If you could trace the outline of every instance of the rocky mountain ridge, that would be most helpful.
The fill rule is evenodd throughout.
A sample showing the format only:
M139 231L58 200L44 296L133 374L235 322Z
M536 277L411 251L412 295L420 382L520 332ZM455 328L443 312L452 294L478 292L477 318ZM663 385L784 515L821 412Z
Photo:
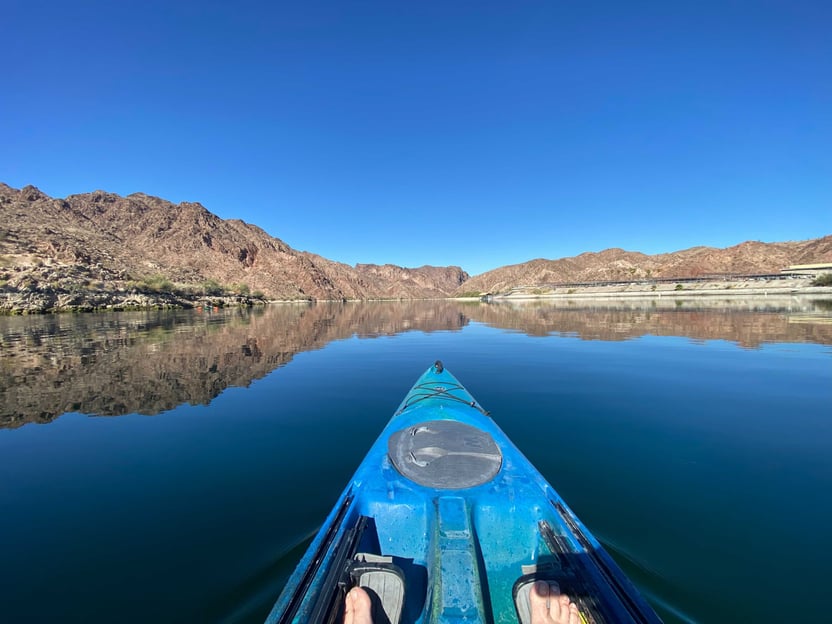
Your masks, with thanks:
M556 260L536 259L525 263L497 268L469 279L458 289L457 294L476 292L504 292L520 286L528 287L611 281L629 281L727 275L775 274L790 265L832 262L832 234L824 237L805 241L768 243L749 241L723 249L701 246L670 253L651 255L614 248Z
M6 290L33 292L56 291L61 293L84 292L119 289L177 290L216 290L221 284L227 292L247 295L259 291L265 298L285 300L322 300L448 297L469 277L460 267L424 267L413 269L392 266L360 265L353 267L306 252L298 251L258 227L239 220L222 220L197 203L174 203L137 192L126 197L101 191L53 199L31 185L18 190L0 183L0 282Z
M774 273L791 264L832 261L832 236L800 242L764 243L751 241L725 249L698 247L655 256L614 248L556 260L539 259L500 268L472 277L459 267L424 266L416 269L388 265L359 264L351 266L295 249L256 226L235 219L223 220L198 203L185 202L177 204L138 192L125 197L101 191L54 199L31 185L18 190L0 182L0 311L35 311L137 307L178 307L200 301L206 305L250 303L253 298L279 300L426 299L505 291L516 287L565 283L679 277L732 273Z

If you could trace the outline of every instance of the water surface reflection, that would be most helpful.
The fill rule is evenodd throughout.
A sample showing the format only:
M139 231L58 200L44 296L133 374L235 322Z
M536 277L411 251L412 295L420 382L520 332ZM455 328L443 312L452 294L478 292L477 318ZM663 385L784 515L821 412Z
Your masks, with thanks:
M434 301L395 303L326 303L314 305L276 305L250 310L233 309L214 312L147 312L0 318L1 365L0 370L0 427L15 427L32 422L46 423L68 411L96 415L157 414L184 404L207 404L229 386L244 387L290 361L298 353L323 347L330 342L356 336L362 338L390 336L410 331L458 331L473 322L530 335L573 335L585 340L624 340L650 335L687 337L695 341L725 340L753 349L767 342L832 344L832 307L828 301L793 299L780 302L765 301L717 302L664 301L623 306L602 302L577 304L546 301L489 304Z

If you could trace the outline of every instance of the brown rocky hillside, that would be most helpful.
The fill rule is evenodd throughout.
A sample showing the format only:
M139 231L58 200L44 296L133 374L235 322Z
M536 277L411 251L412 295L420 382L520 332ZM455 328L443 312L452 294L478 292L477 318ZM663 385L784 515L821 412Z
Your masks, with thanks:
M696 277L709 275L777 273L788 265L832 262L832 235L821 238L797 242L767 243L751 241L727 248L697 247L671 253L651 255L614 248L556 260L537 259L525 263L503 267L475 276L464 283L457 292L503 292L519 286L544 286L552 284L634 280L656 278Z
M197 203L173 203L137 192L126 197L100 191L53 199L31 185L19 190L0 183L0 283L7 292L76 292L86 289L131 288L131 284L164 281L196 288L209 281L243 292L261 292L272 299L350 299L447 297L469 276L459 267L425 267L410 269L392 266L360 265L353 267L294 249L255 226L236 220L222 220Z
M389 265L345 265L311 253L298 251L257 227L238 220L222 220L197 203L173 203L138 192L125 197L100 191L55 200L31 185L19 190L0 183L0 308L9 311L37 311L182 304L200 293L207 294L221 286L225 294L263 293L267 298L288 300L401 299L440 298L468 293L503 292L519 286L544 286L552 284L686 277L720 274L774 273L791 264L832 262L832 236L807 241L777 243L747 242L725 249L696 247L672 253L649 255L615 248L557 260L540 259L501 268L470 278L460 267L424 267L413 269Z

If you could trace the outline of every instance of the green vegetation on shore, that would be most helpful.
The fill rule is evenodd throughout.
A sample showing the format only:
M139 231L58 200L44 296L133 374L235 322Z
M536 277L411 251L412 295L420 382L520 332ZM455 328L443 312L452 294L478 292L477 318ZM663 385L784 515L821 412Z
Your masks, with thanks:
M266 302L266 295L260 291L252 293L248 284L242 283L222 284L211 278L192 283L178 283L159 273L134 279L124 279L123 275L95 275L87 267L58 270L47 268L40 269L35 273L0 272L0 314L6 315L107 310L119 311L126 310L187 308L202 305L217 307L244 305L248 306Z
M224 285L210 278L198 283L175 283L163 275L156 274L133 281L127 283L128 290L134 290L147 293L166 293L181 297L190 298L205 296L242 296L257 299L265 299L265 294L261 291L256 291L252 294L249 286L244 283Z

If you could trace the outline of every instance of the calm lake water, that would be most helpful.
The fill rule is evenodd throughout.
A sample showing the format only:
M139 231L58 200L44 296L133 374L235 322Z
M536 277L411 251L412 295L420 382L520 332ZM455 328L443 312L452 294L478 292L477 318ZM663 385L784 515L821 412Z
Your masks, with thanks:
M778 613L803 621L829 620L828 563L832 542L832 301L793 300L728 303L705 309L690 301L615 307L610 304L462 304L454 302L283 305L248 311L122 313L0 318L0 620L12 622L262 622L303 551L365 453L416 378L438 357L460 379L615 557L667 622L772 621Z

